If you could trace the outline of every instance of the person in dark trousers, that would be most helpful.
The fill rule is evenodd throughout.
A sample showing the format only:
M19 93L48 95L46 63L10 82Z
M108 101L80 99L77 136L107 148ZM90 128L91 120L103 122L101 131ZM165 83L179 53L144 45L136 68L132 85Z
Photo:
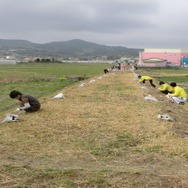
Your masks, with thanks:
M26 94L22 94L21 92L15 90L11 91L9 95L11 97L9 98L16 99L18 100L20 104L20 108L18 109L21 111L25 111L26 113L31 112L35 112L39 110L40 110L41 106L40 102L34 97L30 95Z
M151 86L155 88L156 87L153 83L153 78L149 76L144 76L138 75L139 80L140 84L141 82L145 84L145 81L149 81Z

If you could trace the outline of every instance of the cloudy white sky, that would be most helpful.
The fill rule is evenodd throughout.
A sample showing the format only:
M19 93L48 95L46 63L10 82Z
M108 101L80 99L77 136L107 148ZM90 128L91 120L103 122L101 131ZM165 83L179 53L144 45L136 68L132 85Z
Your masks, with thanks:
M130 48L175 48L188 49L188 0L0 0L0 39L22 39L38 43L45 43L55 41L67 41L73 39L81 39L90 42L112 46L124 46Z

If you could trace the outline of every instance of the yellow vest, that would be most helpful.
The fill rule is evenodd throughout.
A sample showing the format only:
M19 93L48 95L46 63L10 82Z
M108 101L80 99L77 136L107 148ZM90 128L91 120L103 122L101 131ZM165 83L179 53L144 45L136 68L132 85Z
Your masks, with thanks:
M171 86L166 83L162 85L161 85L160 89L159 87L160 91L166 91L167 90L169 92L173 92L173 90L174 90L172 86Z
M139 81L140 82L142 82L144 80L152 80L152 78L148 76L142 76Z
M186 91L182 88L178 86L176 86L175 88L174 86L174 91L171 95L170 93L170 96L180 97L185 98L183 97L187 97L187 95Z

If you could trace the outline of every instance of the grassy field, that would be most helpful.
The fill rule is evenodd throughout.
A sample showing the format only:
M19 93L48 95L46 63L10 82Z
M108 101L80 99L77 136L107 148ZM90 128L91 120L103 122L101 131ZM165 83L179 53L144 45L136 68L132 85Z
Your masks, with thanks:
M9 95L10 91L15 90L21 91L21 92L30 94L38 98L44 96L49 95L60 89L65 87L78 81L76 78L81 77L86 79L92 76L103 74L103 69L110 65L102 64L62 64L58 63L48 64L37 63L31 64L6 65L0 65L0 88L1 86L0 94L1 98L0 99L1 106L0 107L0 112L7 110L15 106L15 101L9 99Z
M180 69L174 68L176 69L142 69L138 70L138 74L141 73L139 74L145 75L149 75L157 79L158 80L163 80L167 82L173 82L171 81L180 82L188 82L188 69L186 68L178 68Z
M20 114L20 120L17 122L2 124L0 128L0 187L5 188L107 188L167 188L169 187L186 188L188 184L188 143L187 138L188 132L187 128L188 122L188 104L182 105L175 105L156 89L153 88L146 82L147 90L143 90L139 84L134 79L134 75L129 70L128 66L124 73L120 71L115 71L104 76L102 67L99 67L98 73L86 74L93 78L84 79L85 87L79 87L80 82L76 82L66 87L62 87L53 92L63 92L66 98L54 100L48 92L41 94L40 100L42 104L42 108L39 112L31 114ZM146 74L156 78L165 77L169 76L162 72L167 70L145 72L139 70L140 74ZM157 118L158 114L168 114L176 120L172 122L163 120ZM148 101L143 98L148 94L151 94L160 100L158 102ZM178 72L174 71L169 77L176 76ZM6 112L1 112L1 118L5 116ZM187 73L178 73L179 77ZM57 78L65 76L58 74ZM95 82L90 82L91 79L95 79ZM186 85L187 81L180 83ZM105 77L100 78L99 74ZM75 74L78 76L84 74Z

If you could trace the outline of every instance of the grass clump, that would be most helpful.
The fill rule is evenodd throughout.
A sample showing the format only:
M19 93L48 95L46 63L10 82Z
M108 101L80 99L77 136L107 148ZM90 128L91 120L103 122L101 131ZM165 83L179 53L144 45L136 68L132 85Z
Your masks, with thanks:
M131 134L129 133L118 133L115 138L115 139L109 141L109 142L102 146L98 147L94 147L91 152L93 154L97 156L110 156L108 155L116 156L120 156L126 154L126 153L131 151L130 148L135 147L141 142Z

